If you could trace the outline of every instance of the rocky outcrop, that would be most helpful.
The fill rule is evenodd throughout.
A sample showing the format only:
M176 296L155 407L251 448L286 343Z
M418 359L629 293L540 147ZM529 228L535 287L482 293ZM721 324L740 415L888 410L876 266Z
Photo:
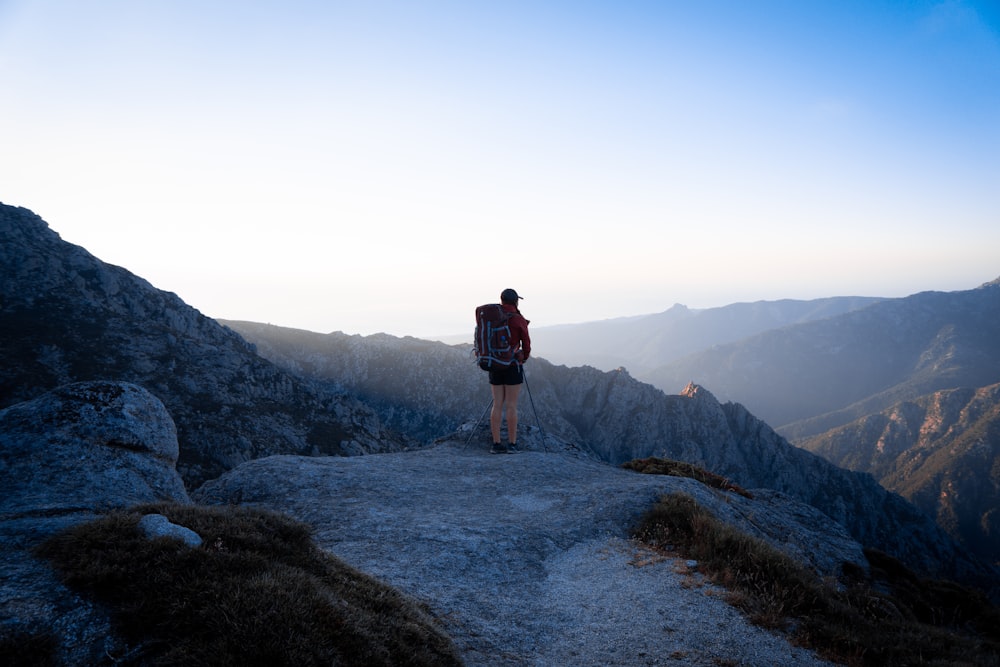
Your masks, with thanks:
M63 241L37 216L25 209L0 205L0 408L30 399L61 385L76 381L105 380L133 382L147 389L165 403L176 424L180 449L177 469L192 486L246 460L275 453L318 454L351 454L399 450L406 445L402 438L385 431L374 411L352 397L290 374L259 357L244 339L183 303L176 295L158 290L124 269L101 262L83 249Z
M867 568L859 544L814 509L775 492L753 490L754 499L712 489L692 479L639 474L569 453L525 452L493 457L478 442L467 447L462 436L419 451L352 458L271 457L246 463L192 492L198 502L213 504L246 504L281 511L313 526L317 542L350 564L429 604L470 665L511 666L528 664L597 666L646 664L640 656L686 656L687 664L816 665L818 658L752 626L708 588L696 573L697 564L681 562L628 541L629 530L663 493L685 493L727 523L768 542L824 574L839 574L844 562Z
M187 527L172 523L166 516L158 513L151 513L143 516L138 523L138 527L142 532L146 539L168 538L177 540L190 547L197 547L203 544L203 540L199 534Z
M0 502L0 514L5 520L98 511L145 502L188 499L185 488L175 469L178 453L177 437L173 421L161 402L141 387L127 383L85 382L61 387L38 398L0 411L0 473L3 477L4 494Z
M61 387L36 399L0 410L0 567L0 634L7 636L51 631L61 644L55 649L66 664L105 664L105 650L115 642L106 611L63 587L49 567L32 556L31 550L53 534L68 527L95 518L99 512L153 501L191 502L174 467L179 452L174 425L162 402L140 387L126 383L90 382Z

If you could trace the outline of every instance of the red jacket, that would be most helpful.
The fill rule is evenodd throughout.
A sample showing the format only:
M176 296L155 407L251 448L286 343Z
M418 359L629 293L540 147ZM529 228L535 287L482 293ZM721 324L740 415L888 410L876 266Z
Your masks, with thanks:
M531 346L528 328L529 321L522 316L516 306L508 304L500 304L505 312L514 313L508 321L508 325L511 333L511 343L517 351L515 355L519 361L524 361L528 359L531 351Z

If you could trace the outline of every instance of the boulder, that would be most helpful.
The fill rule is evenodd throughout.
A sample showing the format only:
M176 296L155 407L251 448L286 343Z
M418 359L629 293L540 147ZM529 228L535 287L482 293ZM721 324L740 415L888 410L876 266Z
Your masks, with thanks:
M186 490L175 469L178 453L177 437L173 421L161 402L146 390L134 384L113 382L82 382L61 387L34 400L14 405L0 412L0 479L5 492L0 501L0 516L6 518L88 512L163 500L188 501Z
M64 386L37 398L0 411L0 524L0 643L10 646L14 637L53 637L54 660L63 664L103 664L122 646L112 631L106 611L63 586L49 566L33 556L32 550L55 532L96 517L102 511L156 501L191 502L175 467L179 449L173 421L160 400L134 383L88 382Z
M148 539L166 538L178 540L191 547L196 547L201 545L203 541L200 535L187 527L173 523L165 516L157 513L143 515L138 525Z

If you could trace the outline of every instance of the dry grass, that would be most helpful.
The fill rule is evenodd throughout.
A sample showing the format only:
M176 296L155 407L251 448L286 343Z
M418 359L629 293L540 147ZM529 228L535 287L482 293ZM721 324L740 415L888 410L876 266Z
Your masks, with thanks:
M49 540L37 552L52 563L68 585L111 606L118 631L132 644L140 647L139 659L130 664L153 665L457 665L462 663L449 638L441 632L426 611L400 593L323 552L312 541L309 527L278 514L237 507L221 508L157 504L115 514L72 529ZM136 527L142 515L151 512L163 513L173 522L192 528L204 538L204 545L194 549L167 538L147 540Z
M654 457L636 459L622 464L623 468L646 474L656 474L691 478L713 488L733 492L747 498L754 498L749 492L721 476L703 469L690 463Z
M670 549L699 562L698 568L708 579L729 589L728 601L743 610L755 624L787 631L794 642L817 651L826 658L848 665L955 667L961 666L1000 667L1000 614L981 593L951 583L922 581L893 559L873 551L866 552L872 564L872 577L864 578L856 571L838 587L823 582L811 571L764 542L740 532L718 520L683 493L667 495L646 515L635 537L657 548Z

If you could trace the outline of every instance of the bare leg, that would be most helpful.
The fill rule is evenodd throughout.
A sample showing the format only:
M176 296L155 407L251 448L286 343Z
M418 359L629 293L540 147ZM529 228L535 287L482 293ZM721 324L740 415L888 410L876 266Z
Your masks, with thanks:
M506 385L505 399L506 415L508 434L508 440L512 445L516 445L517 439L517 435L518 415L517 408L519 393L521 385Z
M503 409L505 398L505 385L491 385L493 400L490 418L491 433L493 439L493 443L500 443L501 434L501 423L503 415Z

